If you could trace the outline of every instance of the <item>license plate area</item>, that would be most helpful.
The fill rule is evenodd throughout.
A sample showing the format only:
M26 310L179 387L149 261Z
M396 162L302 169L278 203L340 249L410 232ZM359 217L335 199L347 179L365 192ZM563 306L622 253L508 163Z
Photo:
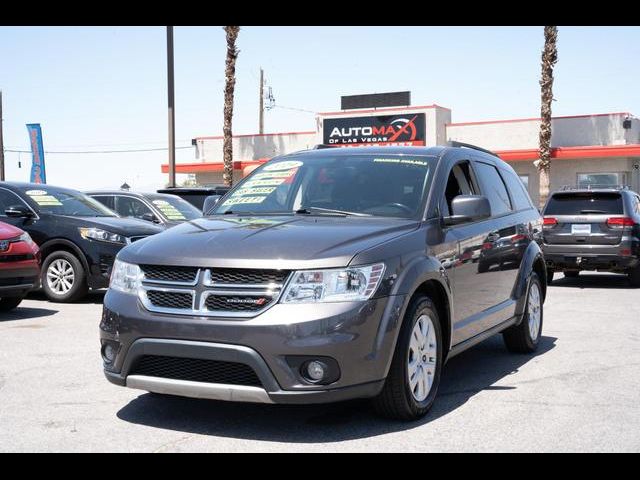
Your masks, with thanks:
M591 224L572 224L571 229L571 233L574 235L590 235L591 233Z

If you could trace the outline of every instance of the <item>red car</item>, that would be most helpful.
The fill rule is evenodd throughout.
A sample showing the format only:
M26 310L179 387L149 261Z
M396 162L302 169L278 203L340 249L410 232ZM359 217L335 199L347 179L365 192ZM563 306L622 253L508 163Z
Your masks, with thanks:
M0 222L0 313L15 309L30 290L39 287L40 271L40 252L38 247L27 233L13 226Z

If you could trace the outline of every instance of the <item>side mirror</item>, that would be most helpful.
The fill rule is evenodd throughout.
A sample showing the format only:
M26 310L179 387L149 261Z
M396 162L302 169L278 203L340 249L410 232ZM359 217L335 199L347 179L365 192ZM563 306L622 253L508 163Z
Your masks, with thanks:
M480 195L459 195L452 200L452 216L442 218L445 225L450 226L485 219L491 217L491 209L489 201L487 197Z
M26 206L20 205L14 205L7 208L6 207L5 214L7 217L18 218L29 218L33 217L33 213Z
M145 213L140 217L142 220L154 223L159 223L159 221L156 216L152 213L150 212L146 212L148 213Z
M206 197L204 202L203 209L203 214L206 215L214 208L222 197L222 195L212 195L207 197Z

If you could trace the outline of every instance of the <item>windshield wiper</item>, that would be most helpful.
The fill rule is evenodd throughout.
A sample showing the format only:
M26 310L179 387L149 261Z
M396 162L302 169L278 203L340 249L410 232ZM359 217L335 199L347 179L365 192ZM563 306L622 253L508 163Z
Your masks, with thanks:
M302 207L294 212L297 214L305 214L309 215L315 213L321 213L339 215L349 216L353 216L370 217L370 214L359 213L355 212L345 211L334 209L330 209L318 207Z

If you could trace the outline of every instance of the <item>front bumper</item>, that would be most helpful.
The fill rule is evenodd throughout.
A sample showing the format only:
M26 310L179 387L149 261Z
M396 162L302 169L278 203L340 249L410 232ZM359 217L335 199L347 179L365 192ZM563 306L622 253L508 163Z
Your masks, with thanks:
M35 260L32 261L18 262L10 264L10 269L5 266L0 266L0 297L23 297L30 291L39 288L40 284L40 270L38 262Z
M223 400L275 403L321 403L376 396L382 389L393 353L405 297L397 296L374 299L364 302L305 305L291 305L277 304L257 317L247 319L182 316L152 313L144 309L136 297L109 290L106 296L101 328L102 341L117 342L118 352L114 361L105 365L105 375L112 383L133 388L185 396ZM241 363L250 366L260 379L260 387L187 381L182 379L154 377L131 374L138 359L144 355L190 358ZM312 384L304 380L298 369L291 366L290 358L295 356L330 357L336 361L340 370L339 379L328 385Z
M112 268L116 257L119 252L125 245L94 241L95 240L83 240L82 247L87 262L88 270L87 282L89 287L93 289L108 288Z

